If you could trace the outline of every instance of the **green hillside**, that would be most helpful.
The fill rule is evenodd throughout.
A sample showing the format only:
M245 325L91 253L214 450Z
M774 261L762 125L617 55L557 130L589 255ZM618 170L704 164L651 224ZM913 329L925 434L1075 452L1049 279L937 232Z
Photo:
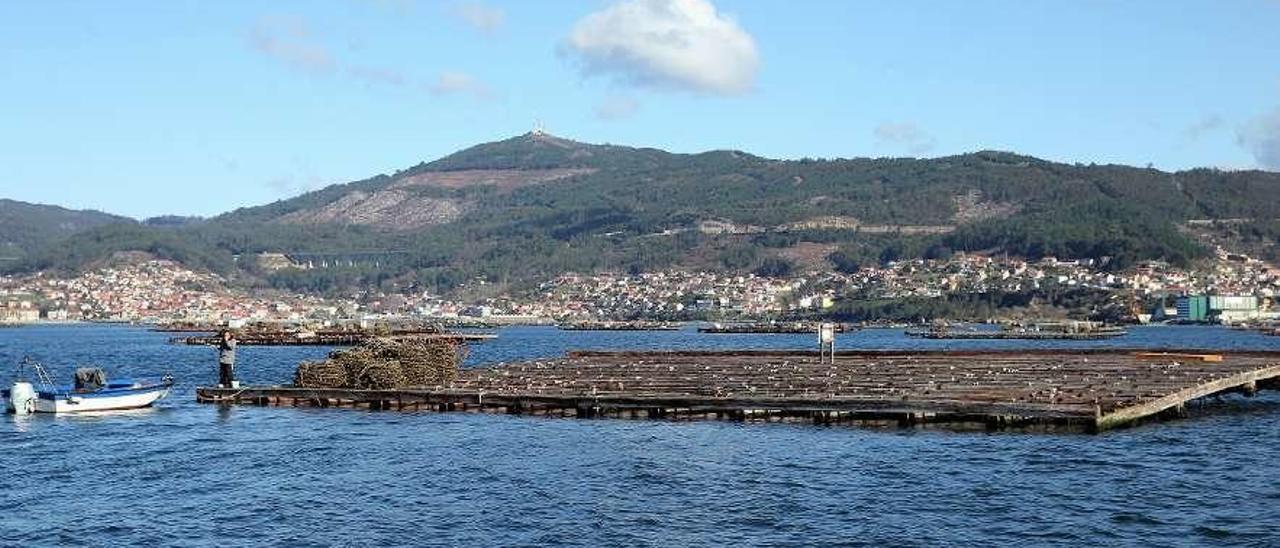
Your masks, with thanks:
M53 206L27 203L0 198L0 268L21 264L31 253L46 250L55 243L73 234L95 227L113 223L130 223L131 219L94 211L79 211Z
M565 271L644 271L675 265L777 273L805 265L793 264L797 248L828 252L821 266L849 269L875 261L918 256L941 256L956 250L990 250L1031 257L1096 258L1117 269L1144 258L1188 263L1204 252L1177 228L1188 219L1250 218L1263 222L1280 218L1280 174L1254 171L1227 172L1203 169L1172 173L1126 166L1062 164L1009 153L988 151L931 159L772 160L737 151L675 154L653 149L584 144L537 133L478 146L395 173L335 186L263 206L237 210L201 223L93 227L28 258L21 267L73 269L119 249L140 249L220 271L243 272L260 281L294 289L324 291L354 283L411 284L447 288L478 276L497 282L531 282ZM259 253L386 255L342 269L261 272L243 257Z

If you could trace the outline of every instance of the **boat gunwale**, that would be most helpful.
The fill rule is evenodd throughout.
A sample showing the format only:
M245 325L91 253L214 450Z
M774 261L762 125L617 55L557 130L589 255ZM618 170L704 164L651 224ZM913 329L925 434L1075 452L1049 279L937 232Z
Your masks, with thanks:
M174 384L172 380L160 380L162 381L140 382L132 386L112 388L105 388L94 391L78 391L69 386L50 387L46 385L36 385L35 390L38 399L49 400L53 401L75 397L95 399L125 396L171 389Z

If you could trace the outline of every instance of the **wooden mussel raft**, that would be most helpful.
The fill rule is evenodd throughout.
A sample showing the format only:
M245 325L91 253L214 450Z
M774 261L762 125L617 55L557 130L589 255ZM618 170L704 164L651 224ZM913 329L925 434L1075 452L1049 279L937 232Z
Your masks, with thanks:
M435 339L456 342L478 342L495 338L497 336L490 334L447 332L433 329L401 329L387 331L340 329L320 331L242 331L235 334L237 343L242 346L355 346L382 337ZM218 344L218 335L179 337L170 339L170 344L214 346Z
M996 331L969 329L953 329L943 323L937 323L926 329L910 329L903 332L908 336L929 339L971 340L1098 340L1114 338L1126 335L1127 331L1120 327L1091 322L1072 321L1070 322L1043 322L1020 326L1009 326Z
M715 323L697 328L700 333L717 334L813 334L817 333L821 323L815 322L759 322L757 323ZM836 333L843 333L855 329L842 323L835 323L834 328Z
M574 322L564 322L557 325L557 329L568 331L678 331L680 327L679 323L650 321L576 321Z
M1280 377L1280 353L1179 350L1157 353L1137 350L1013 351L869 351L841 353L831 364L820 363L817 353L786 351L698 352L574 352L561 359L524 362L458 371L457 378L431 386L386 389L277 387L255 387L236 389L200 388L196 394L200 401L271 405L368 407L372 409L455 410L555 416L726 420L871 425L1083 430L1097 432L1153 418L1184 416L1188 404L1204 397L1235 392L1251 395L1261 388L1273 388Z

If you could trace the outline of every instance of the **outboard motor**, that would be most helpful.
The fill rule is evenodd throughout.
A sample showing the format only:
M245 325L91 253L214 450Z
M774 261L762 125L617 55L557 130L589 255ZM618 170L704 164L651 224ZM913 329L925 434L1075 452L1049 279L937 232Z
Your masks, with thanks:
M12 386L8 392L9 399L8 406L10 412L19 415L24 415L32 413L35 411L37 395L33 385L31 383L23 381L18 381Z

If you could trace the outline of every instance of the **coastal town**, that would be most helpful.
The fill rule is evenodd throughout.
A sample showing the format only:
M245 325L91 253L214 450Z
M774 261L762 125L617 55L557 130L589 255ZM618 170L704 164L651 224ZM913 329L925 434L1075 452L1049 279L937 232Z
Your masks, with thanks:
M160 323L181 322L233 325L246 322L324 322L356 318L403 317L432 318L475 318L494 323L540 323L569 320L646 319L759 319L823 315L846 301L944 298L948 296L1008 293L1033 295L1081 288L1111 295L1117 302L1142 303L1134 313L1135 319L1209 320L1206 314L1195 315L1194 297L1231 297L1231 310L1219 310L1218 321L1231 322L1272 319L1280 315L1275 298L1280 291L1280 267L1219 249L1214 259L1194 269L1182 269L1160 262L1146 262L1121 272L1108 272L1091 261L1035 260L962 253L943 260L907 260L866 267L851 273L813 270L786 277L672 270L635 274L565 274L520 291L496 287L482 279L474 281L467 297L444 296L408 288L399 292L366 290L335 298L242 287L216 274L195 271L174 262L136 257L69 277L46 273L0 277L0 323L95 321Z
M322 314L329 317L355 313L354 308L344 308L328 300L300 295L278 296L253 296L248 292L229 287L225 279L215 274L196 272L171 261L153 260L135 260L116 265L90 270L73 277L61 277L45 273L19 277L0 277L0 323L91 321L134 322L184 321L218 323L239 320L300 320L312 315Z

